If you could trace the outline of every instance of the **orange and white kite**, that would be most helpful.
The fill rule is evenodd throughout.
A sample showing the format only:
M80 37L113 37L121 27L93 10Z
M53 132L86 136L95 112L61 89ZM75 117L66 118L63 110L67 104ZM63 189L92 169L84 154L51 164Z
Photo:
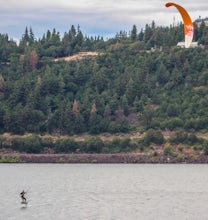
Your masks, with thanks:
M174 6L177 8L181 15L184 23L184 27L185 41L185 48L189 48L190 45L192 41L194 33L194 27L191 19L189 15L185 9L179 5L171 2L167 2L165 6L167 7Z

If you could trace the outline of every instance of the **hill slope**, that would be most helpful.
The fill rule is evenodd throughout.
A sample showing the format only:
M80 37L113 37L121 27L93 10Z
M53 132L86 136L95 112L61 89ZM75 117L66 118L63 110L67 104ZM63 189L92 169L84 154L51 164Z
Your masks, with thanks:
M32 33L25 32L18 46L5 35L0 35L0 64L1 68L0 77L0 133L9 133L21 135L29 133L36 135L64 135L68 136L86 133L96 135L107 133L113 134L118 133L149 132L150 141L144 143L145 139L135 145L139 148L142 144L146 146L153 142L163 144L164 132L169 130L175 132L174 140L183 143L189 143L199 145L206 151L206 140L201 141L195 137L197 132L207 132L208 120L207 108L208 98L208 72L207 27L203 25L196 27L196 40L203 44L203 48L182 49L174 46L179 40L183 39L182 25L175 27L156 27L154 23L146 26L145 30L138 33L133 29L129 36L122 31L113 38L106 41L99 37L95 38L84 37L80 30L76 31L72 28L61 39L57 31L49 32L39 40L35 40ZM135 143L131 143L129 151L133 149ZM42 151L31 147L32 151ZM150 50L153 46L157 50ZM17 147L23 145L15 143ZM128 150L124 146L123 151Z

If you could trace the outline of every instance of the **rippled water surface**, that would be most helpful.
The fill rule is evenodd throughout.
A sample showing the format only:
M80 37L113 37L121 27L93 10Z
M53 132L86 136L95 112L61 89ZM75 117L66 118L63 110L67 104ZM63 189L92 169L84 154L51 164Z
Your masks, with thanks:
M166 164L162 165L138 164L0 164L0 219L3 220L64 220L139 220L163 220L172 219L203 220L208 219L208 165L174 165ZM19 194L23 189L28 191L27 196L29 203L27 206L21 205Z

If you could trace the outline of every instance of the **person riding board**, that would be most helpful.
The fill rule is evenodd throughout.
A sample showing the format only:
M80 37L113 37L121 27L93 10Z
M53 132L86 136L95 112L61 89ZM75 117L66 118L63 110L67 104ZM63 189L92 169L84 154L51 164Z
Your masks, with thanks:
M26 203L26 199L25 196L26 192L23 190L20 194L21 198L23 203Z

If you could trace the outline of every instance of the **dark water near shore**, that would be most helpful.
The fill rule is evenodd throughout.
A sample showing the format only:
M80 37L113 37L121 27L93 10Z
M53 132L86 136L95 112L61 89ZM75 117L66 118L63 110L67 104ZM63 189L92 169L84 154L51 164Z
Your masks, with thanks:
M33 220L63 220L67 219L74 220L162 220L172 219L203 220L208 219L208 165L174 164L159 164L155 165L151 164L0 164L0 220L18 220L22 219ZM29 204L26 206L20 204L20 199L19 194L23 189L28 191L28 196Z

